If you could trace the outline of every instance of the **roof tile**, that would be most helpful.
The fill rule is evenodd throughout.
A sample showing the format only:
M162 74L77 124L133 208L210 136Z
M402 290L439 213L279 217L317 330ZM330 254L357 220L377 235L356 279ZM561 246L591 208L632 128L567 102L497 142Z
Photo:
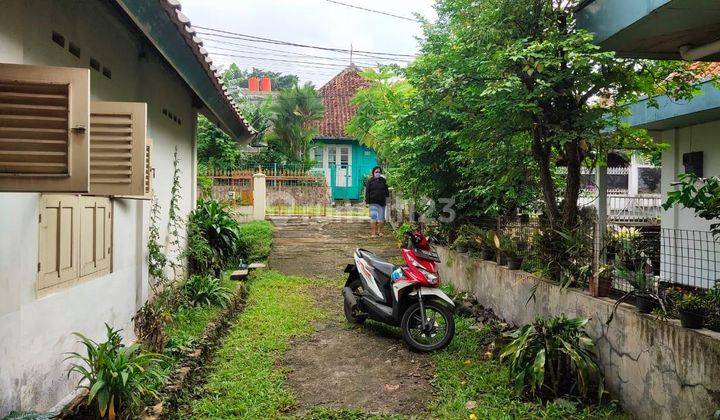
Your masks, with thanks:
M346 131L346 127L351 118L356 114L356 107L351 104L352 97L361 89L369 86L369 81L365 79L359 74L360 69L353 64L346 68L320 88L319 92L322 102L325 107L325 113L323 119L314 125L319 131L317 137L351 138Z

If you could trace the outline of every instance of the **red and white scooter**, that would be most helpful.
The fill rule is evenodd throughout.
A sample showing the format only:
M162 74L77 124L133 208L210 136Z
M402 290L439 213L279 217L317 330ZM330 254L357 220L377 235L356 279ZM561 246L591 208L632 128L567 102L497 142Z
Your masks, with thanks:
M440 280L436 264L440 261L437 255L431 248L426 237L419 230L407 233L407 247L402 249L402 255L407 265L396 266L363 249L356 249L354 256L355 264L348 264L345 271L349 275L343 290L344 302L344 312L347 320L352 323L361 323L368 318L391 325L400 327L404 341L413 350L423 352L438 350L448 345L454 336L454 302L439 288Z

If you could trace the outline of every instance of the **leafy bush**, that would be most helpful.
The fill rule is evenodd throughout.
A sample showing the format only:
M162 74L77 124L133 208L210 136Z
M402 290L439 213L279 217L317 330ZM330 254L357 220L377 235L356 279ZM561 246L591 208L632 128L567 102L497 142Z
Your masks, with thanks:
M161 355L143 352L139 344L124 347L119 331L106 324L107 340L100 344L79 333L74 333L85 348L86 356L75 352L68 353L66 360L75 360L67 374L78 373L81 377L78 387L89 390L86 405L96 407L100 418L130 418L134 410L141 406L145 398L157 396L156 388L163 378L155 367L165 359Z
M603 377L595 360L594 343L583 329L589 320L585 318L569 318L562 314L556 317L548 319L538 318L534 323L525 325L511 334L513 340L502 350L500 359L509 361L510 378L517 388L527 391L536 396L555 398L564 395L577 395L587 398L593 390L598 391L598 398L603 394Z
M228 303L232 295L230 290L221 283L220 279L209 276L192 275L184 284L182 289L184 295L189 303L193 306L201 306L224 305Z
M188 258L188 262L192 270L201 274L206 274L207 270L212 271L216 276L220 276L221 269L238 259L242 251L242 245L238 229L238 223L230 214L226 206L215 200L208 200L198 199L196 208L190 215L188 229L188 249L185 254Z
M678 310L686 312L689 312L705 316L707 313L707 303L704 298L704 296L692 293L685 293L682 297L678 304Z
M266 260L270 253L273 234L273 226L271 222L262 220L264 221L254 221L240 224L238 229L240 238L242 242L242 248L241 257L248 262L254 262Z

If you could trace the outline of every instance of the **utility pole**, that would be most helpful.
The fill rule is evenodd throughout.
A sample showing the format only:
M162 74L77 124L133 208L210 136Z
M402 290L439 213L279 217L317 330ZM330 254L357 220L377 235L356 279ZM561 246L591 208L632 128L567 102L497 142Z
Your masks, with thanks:
M350 63L351 65L354 64L353 61L353 46L351 42L350 49Z

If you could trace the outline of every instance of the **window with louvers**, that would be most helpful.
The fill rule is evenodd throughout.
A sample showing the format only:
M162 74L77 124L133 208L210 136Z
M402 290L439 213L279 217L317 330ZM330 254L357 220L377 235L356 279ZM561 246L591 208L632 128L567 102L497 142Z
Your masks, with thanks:
M145 194L146 185L146 167L145 163L146 147L146 104L142 103L112 102L93 102L91 106L90 123L90 193L97 195L141 196Z
M0 64L0 191L51 191L88 192L88 142L89 110L89 70L83 69L6 64Z

